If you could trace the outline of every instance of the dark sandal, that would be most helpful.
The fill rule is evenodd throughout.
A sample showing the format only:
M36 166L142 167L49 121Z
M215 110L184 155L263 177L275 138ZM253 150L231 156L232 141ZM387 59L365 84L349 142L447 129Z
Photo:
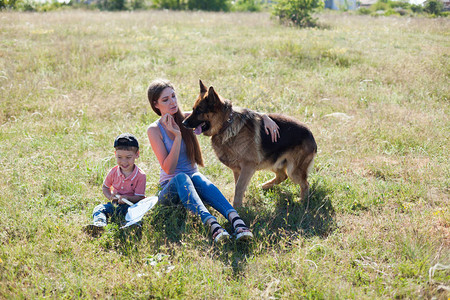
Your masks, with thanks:
M236 241L247 241L252 239L253 237L253 235L249 228L245 225L243 220L238 216L237 216L233 218L231 222L235 232ZM242 223L236 224L234 224L238 221L242 221Z
M217 224L217 225L213 231L212 229L211 235L212 233L212 237L215 243L221 242L227 240L229 237L229 233L222 227L220 225L217 221L214 221L210 223L211 228L212 226ZM222 230L220 233L219 230Z

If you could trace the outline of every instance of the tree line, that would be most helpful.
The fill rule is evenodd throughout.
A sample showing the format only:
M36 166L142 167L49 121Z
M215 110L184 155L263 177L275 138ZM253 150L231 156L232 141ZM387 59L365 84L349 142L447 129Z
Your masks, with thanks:
M267 0L49 0L42 2L35 0L0 0L0 10L37 11L42 12L60 9L74 8L95 9L111 11L137 10L154 9L220 11L224 12L239 11L257 12L262 10L271 12L283 24L291 26L304 27L313 27L318 26L317 19L313 17L314 13L319 11L324 8L324 0L279 0L275 1ZM442 0L427 0L423 6L417 5L412 5L402 0L379 0L369 8L361 8L356 11L360 14L369 14L377 17L382 11L384 15L390 15L394 14L411 16L425 13L434 16L448 16L449 12L444 12L444 6Z

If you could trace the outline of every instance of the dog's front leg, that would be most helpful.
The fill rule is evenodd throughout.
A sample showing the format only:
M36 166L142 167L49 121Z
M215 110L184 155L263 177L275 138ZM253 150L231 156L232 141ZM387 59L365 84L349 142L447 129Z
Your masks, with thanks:
M239 177L236 183L235 190L235 194L233 204L234 207L241 207L242 205L244 195L248 185L252 177L256 170L255 168L247 166L243 166L240 173Z

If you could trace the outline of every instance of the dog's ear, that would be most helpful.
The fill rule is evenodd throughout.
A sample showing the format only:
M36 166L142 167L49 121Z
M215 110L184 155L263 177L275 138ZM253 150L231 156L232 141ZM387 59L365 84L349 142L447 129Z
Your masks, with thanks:
M220 96L218 95L212 86L211 86L208 91L208 97L207 102L209 107L212 109L216 110L220 110L224 103Z
M207 92L207 88L206 87L200 79L199 81L200 89L200 93L202 94Z
M212 105L213 104L219 101L220 101L220 99L218 95L215 91L213 87L211 86L208 91L208 95L209 101Z

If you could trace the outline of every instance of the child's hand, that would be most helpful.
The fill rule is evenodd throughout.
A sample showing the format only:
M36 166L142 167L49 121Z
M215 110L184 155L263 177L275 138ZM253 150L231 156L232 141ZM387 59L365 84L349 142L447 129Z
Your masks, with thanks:
M120 195L116 195L116 196L118 200L118 204L127 204L122 200L122 196Z
M114 194L111 194L110 198L108 199L114 204L118 203L118 195Z
M113 199L112 201L118 204L125 204L125 202L123 202L122 197L123 196L119 194L115 194L113 195Z

